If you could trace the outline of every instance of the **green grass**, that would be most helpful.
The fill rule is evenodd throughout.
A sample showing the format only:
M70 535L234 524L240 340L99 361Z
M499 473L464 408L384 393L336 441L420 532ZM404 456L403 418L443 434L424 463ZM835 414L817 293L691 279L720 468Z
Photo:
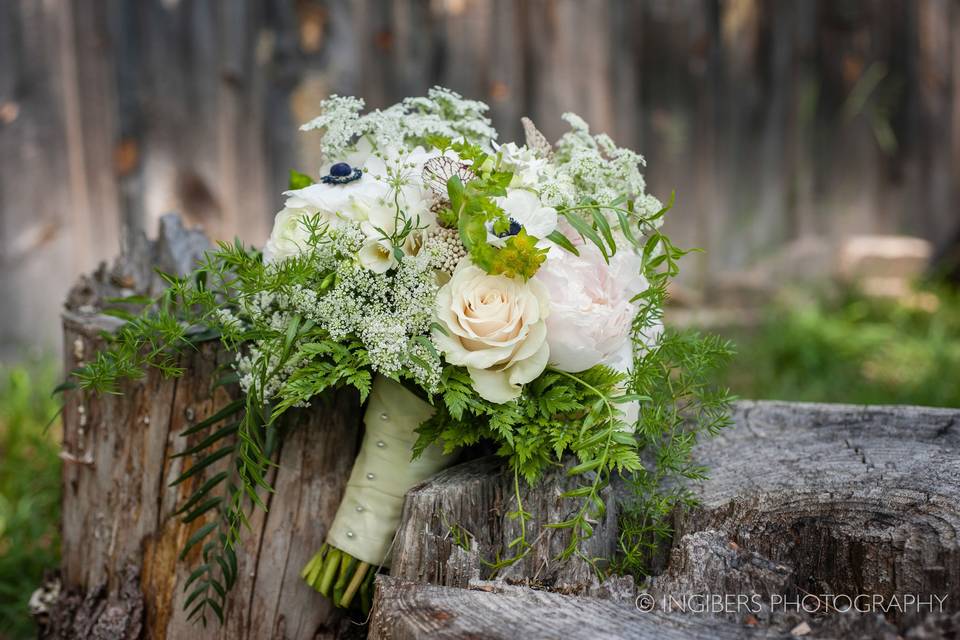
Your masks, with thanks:
M0 639L7 640L36 637L36 631L27 611L27 603L31 594L40 584L43 571L59 565L59 422L46 427L58 410L58 402L50 393L57 381L58 369L51 363L34 363L17 366L0 366Z
M960 297L956 293L921 291L905 302L869 299L850 293L805 303L773 305L766 313L759 327L749 330L732 330L727 334L736 341L738 354L725 375L734 393L743 398L773 399L868 404L912 404L960 408Z

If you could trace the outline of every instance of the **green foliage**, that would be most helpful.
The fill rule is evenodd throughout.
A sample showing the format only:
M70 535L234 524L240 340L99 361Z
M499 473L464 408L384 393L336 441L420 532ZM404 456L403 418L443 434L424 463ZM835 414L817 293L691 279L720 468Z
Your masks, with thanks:
M57 415L57 401L49 392L55 383L57 368L54 362L35 363L0 367L0 638L18 639L36 637L36 631L27 609L28 598L41 582L43 571L59 565L60 462L59 455L60 421L51 422Z
M572 452L579 462L568 473L583 478L582 486L563 495L576 503L576 513L569 519L549 526L572 529L573 537L562 555L567 558L578 551L580 542L592 534L591 522L602 517L605 506L600 494L613 473L631 473L641 469L638 442L624 422L622 405L625 400L640 399L624 393L627 376L601 365L577 374L548 370L525 388L521 398L506 404L494 404L480 398L472 391L468 372L459 367L447 366L444 371L443 390L435 415L421 426L415 452L419 455L431 442L440 441L448 452L484 438L499 444L498 454L506 459L517 476L533 485L549 465L559 463L566 452ZM531 515L522 509L517 488L517 510L511 515L523 525ZM518 550L513 562L530 548L522 536L511 545Z
M853 290L801 300L784 300L766 309L756 327L726 331L739 345L739 355L724 374L731 386L742 397L792 400L873 404L914 404L960 408L960 387L955 380L960 365L960 295L948 289L934 287L920 290L900 301L864 297Z
M702 336L692 332L667 332L656 346L635 359L632 389L647 396L636 426L636 434L641 445L649 454L644 470L626 478L633 490L633 499L624 506L619 517L620 533L620 556L614 566L616 572L632 574L639 579L645 575L652 555L670 534L669 518L675 510L694 504L688 483L704 479L708 470L692 462L692 452L698 438L715 434L730 424L730 403L734 398L726 389L715 384L716 374L733 355L732 343L715 336Z
M488 227L492 227L494 233L503 234L510 226L510 218L492 199L506 195L506 189L512 179L512 173L499 170L499 164L478 146L461 143L449 145L447 141L436 140L442 149L450 147L479 174L465 186L457 176L450 177L447 184L450 207L450 213L440 217L445 223L458 228L462 242L470 254L473 263L488 273L528 279L533 276L546 258L547 250L536 247L537 238L530 236L522 228L518 234L507 237L502 247L491 245L488 240Z
M312 177L306 174L291 169L289 178L288 187L291 190L298 190L309 186L315 183Z

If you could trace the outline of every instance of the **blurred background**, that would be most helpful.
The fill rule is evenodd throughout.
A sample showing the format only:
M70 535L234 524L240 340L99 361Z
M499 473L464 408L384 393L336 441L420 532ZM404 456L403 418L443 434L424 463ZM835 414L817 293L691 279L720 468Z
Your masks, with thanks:
M718 331L736 339L739 355L717 378L743 397L960 406L960 157L960 3L949 0L119 0L0 0L0 639L32 634L24 607L43 567L56 565L58 477L56 402L48 397L58 374L61 303L78 275L115 256L143 232L154 233L159 215L174 210L215 238L264 242L291 169L317 171L320 134L296 131L329 93L361 96L374 109L439 84L488 103L503 140L522 138L519 117L530 116L551 140L563 132L562 112L574 111L620 143L646 155L648 190L663 199L678 193L666 227L679 245L704 249L686 258L667 321L677 326Z

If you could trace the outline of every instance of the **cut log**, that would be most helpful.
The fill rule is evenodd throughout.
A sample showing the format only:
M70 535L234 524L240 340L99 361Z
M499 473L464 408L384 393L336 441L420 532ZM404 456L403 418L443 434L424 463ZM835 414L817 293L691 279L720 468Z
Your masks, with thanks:
M371 637L387 639L476 637L663 638L787 637L810 630L817 637L897 637L954 638L960 629L960 411L905 407L862 407L772 402L739 402L733 427L697 447L697 461L710 467L710 478L696 489L701 506L676 517L674 542L663 573L642 587L657 608L641 614L622 579L605 589L573 565L539 574L554 578L533 583L558 594L514 586L518 580L480 581L483 566L516 535L504 513L515 508L496 464L477 460L448 470L408 493L391 578L379 578ZM885 616L871 612L823 613L828 599L805 600L807 608L821 608L815 615L788 604L809 595L877 595L889 606ZM681 612L679 604L712 594L759 594L761 606L724 605L716 613ZM533 512L558 517L548 497L556 495L550 482L524 500L539 501ZM903 611L888 605L906 594L937 598L930 607ZM465 550L454 543L453 522L461 529L480 532ZM518 571L529 577L553 564L545 553ZM595 529L600 549L616 541L609 521ZM603 595L611 601L563 596L570 592Z

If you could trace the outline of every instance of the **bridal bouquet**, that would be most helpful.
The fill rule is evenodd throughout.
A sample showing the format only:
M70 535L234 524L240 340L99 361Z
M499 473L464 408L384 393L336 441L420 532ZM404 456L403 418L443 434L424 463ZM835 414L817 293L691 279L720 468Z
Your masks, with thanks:
M577 458L569 473L582 481L564 496L571 504L569 519L549 525L572 531L566 557L575 553L604 509L600 493L616 473L632 478L645 497L642 508L661 517L684 496L652 493L667 474L699 476L688 460L694 434L683 426L692 406L700 427L713 430L726 423L726 395L709 392L701 377L675 368L725 351L722 343L681 338L662 331L661 312L667 284L683 254L658 229L668 208L645 192L641 156L591 132L582 118L566 113L570 129L553 145L525 118L526 144L499 143L482 104L437 87L429 95L365 114L360 99L334 96L320 104L320 116L302 128L322 132L323 162L315 175L292 172L290 188L263 251L223 243L189 278L168 277L169 290L119 331L110 347L77 375L84 386L104 390L150 365L176 375L176 347L212 330L235 355L233 369L243 397L191 431L209 430L209 436L188 452L196 458L178 482L229 455L231 465L205 482L181 509L187 520L205 519L186 547L204 543L204 564L189 577L187 606L198 616L221 612L224 594L235 578L233 548L250 502L261 506L281 416L292 408L307 407L331 388L354 387L365 402L365 435L338 512L321 547L302 573L307 582L339 605L368 604L374 573L387 562L406 490L451 463L462 446L492 440L517 481L535 482L568 453ZM531 546L521 537L506 551L520 558ZM654 457L645 466L639 453L648 446ZM518 503L513 518L531 518ZM693 399L680 407L677 390ZM217 430L233 414L239 419Z

